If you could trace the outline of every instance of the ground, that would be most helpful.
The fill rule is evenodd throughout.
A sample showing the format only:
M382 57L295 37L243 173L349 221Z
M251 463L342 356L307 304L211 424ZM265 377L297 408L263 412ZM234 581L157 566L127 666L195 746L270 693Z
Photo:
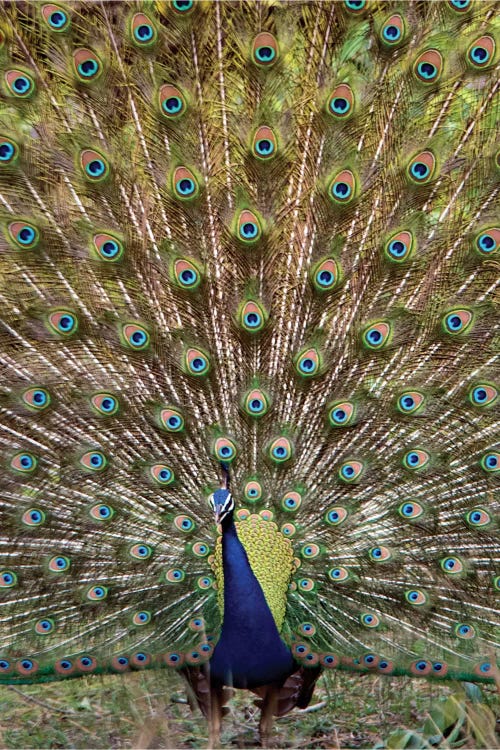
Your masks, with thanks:
M321 678L310 706L305 712L296 710L275 723L274 746L282 748L431 748L500 748L499 735L495 731L495 715L500 717L500 702L493 688L482 688L480 693L470 685L468 700L459 684L434 684L421 680L368 676L352 676L345 673L333 673L328 680ZM95 677L37 686L0 687L0 748L203 748L206 744L206 726L199 712L192 713L186 703L182 682L176 674L166 670L103 678ZM257 744L258 711L248 693L238 692L230 705L230 711L224 721L222 747L252 748ZM439 732L440 717L449 717L450 706L458 711L444 731L445 740Z

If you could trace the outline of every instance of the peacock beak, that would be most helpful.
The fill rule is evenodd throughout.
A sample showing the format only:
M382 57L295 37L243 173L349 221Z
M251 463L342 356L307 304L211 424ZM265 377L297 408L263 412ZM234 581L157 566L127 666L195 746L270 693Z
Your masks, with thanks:
M221 505L216 505L214 510L215 516L215 520L216 524L220 523L222 518L224 515L224 507Z

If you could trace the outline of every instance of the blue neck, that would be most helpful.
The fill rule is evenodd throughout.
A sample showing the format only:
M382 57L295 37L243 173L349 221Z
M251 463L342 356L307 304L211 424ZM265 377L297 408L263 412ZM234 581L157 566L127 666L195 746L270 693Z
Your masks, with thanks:
M254 687L265 684L282 682L296 668L290 651L282 641L261 587L250 566L246 552L238 537L232 516L224 522L222 539L224 582L224 612L221 634L210 663L212 680L237 687Z

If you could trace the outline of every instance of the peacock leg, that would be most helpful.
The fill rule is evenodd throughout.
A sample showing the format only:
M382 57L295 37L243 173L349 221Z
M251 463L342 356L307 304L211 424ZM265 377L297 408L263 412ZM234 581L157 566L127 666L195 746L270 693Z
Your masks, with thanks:
M223 713L222 709L223 697L223 689L212 685L210 689L210 704L207 718L208 718L209 735L208 746L209 750L220 747L220 738L222 718Z
M261 716L259 724L259 732L261 747L268 748L273 726L274 716L277 709L279 693L279 688L274 685L268 686L261 705Z

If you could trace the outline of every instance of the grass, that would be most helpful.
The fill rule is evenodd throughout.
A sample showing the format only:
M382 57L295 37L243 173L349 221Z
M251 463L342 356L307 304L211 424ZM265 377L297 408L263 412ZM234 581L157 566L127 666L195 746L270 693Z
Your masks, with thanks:
M205 748L207 735L205 722L199 712L192 713L186 703L182 681L175 673L163 671L130 674L126 676L85 678L47 685L0 688L0 745L4 748L194 748ZM493 689L482 689L483 703L463 702L458 685L436 684L418 680L370 676L353 676L339 672L320 679L310 707L305 712L296 710L275 722L274 746L285 748L371 748L388 743L388 747L431 747L428 739L421 744L403 745L410 735L394 731L401 728L416 732L436 725L430 717L437 706L444 705L445 696L459 695L457 703L465 707L465 720L440 743L439 748L461 747L465 748L500 747L495 734L494 714L499 714L499 699ZM258 711L250 694L238 691L230 704L230 711L224 720L222 743L224 747L248 748L257 746Z

